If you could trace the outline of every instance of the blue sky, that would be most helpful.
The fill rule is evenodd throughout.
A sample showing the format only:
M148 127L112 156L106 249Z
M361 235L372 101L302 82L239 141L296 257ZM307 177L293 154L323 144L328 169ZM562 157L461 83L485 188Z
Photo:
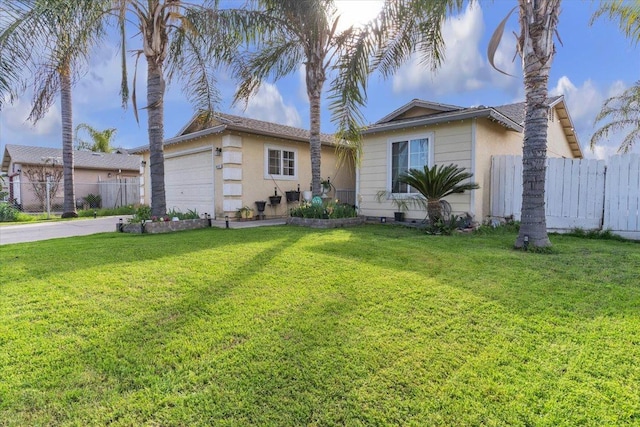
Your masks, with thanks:
M468 6L460 15L451 18L445 23L446 57L442 68L434 75L415 59L408 62L391 78L384 80L374 74L371 79L367 106L364 111L367 122L374 122L414 98L464 106L485 105L499 105L524 100L524 93L519 56L513 61L515 42L512 33L517 30L517 16L511 16L495 61L517 78L505 76L490 68L486 58L486 46L493 30L515 4L515 0L496 0ZM563 44L557 43L557 53L551 71L549 90L552 95L564 94L585 156L602 158L615 153L620 137L603 144L593 153L587 148L594 129L593 120L606 98L619 93L639 79L640 57L638 47L625 38L614 23L601 19L590 26L589 21L598 3L589 1L563 0L558 32ZM115 39L96 49L86 74L73 90L74 124L87 123L98 129L118 128L115 145L130 148L147 144L146 113L141 110L140 125L136 123L131 109L122 110L119 98L120 60ZM230 105L236 82L224 73L219 78L222 101L220 111L301 127L308 128L308 110L303 73L299 72L277 82L266 82L245 110ZM26 95L0 113L0 150L7 144L17 144L61 147L59 101L44 118L35 127L25 121L29 111L30 96ZM193 110L180 92L180 83L173 82L165 96L165 137L173 137L191 117ZM337 0L345 21L364 21L373 16L380 2L373 0ZM146 64L141 59L138 77L139 100L145 99ZM326 101L322 119L323 132L334 131ZM640 146L633 150L640 153Z

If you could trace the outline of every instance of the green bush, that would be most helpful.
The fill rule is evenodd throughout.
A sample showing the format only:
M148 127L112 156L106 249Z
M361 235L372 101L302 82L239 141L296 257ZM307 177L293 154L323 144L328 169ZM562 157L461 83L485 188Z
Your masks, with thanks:
M138 208L135 212L132 218L128 219L130 223L140 223L149 220L151 220L152 217L151 212L151 207L149 206L143 205Z
M84 197L84 201L90 206L88 207L94 209L102 207L101 206L101 197L100 195L92 194L88 194L88 195Z
M304 218L327 219L352 218L357 216L357 210L351 205L332 202L325 205L316 205L304 202L301 205L290 210L290 216Z
M95 216L108 216L127 215L131 215L135 214L136 210L133 206L124 206L112 209L106 208L98 209L78 210L78 217L93 217L95 212Z
M0 222L11 222L16 221L18 216L19 212L16 208L11 205L7 203L0 203Z
M182 212L174 208L175 209L172 209L167 212L167 216L171 218L177 217L179 220L194 219L199 219L200 217L196 209L191 210L191 209L187 210L186 214Z

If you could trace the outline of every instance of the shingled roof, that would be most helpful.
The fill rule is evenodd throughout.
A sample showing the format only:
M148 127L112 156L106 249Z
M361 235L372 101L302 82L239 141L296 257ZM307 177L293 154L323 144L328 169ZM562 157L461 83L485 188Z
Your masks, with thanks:
M266 136L303 142L308 142L310 138L310 134L308 130L250 118L223 113L215 113L211 122L207 125L200 124L197 116L194 116L186 126L174 137L164 140L164 146L171 145L228 131L234 131ZM320 136L322 145L334 145L334 137L330 134L321 134ZM148 145L129 150L133 153L141 153L149 150Z
M377 122L366 127L362 134L367 134L402 129L412 126L420 126L444 123L455 120L461 120L477 118L486 118L498 123L508 129L519 132L524 131L525 107L525 102L515 103L492 107L483 106L473 107L461 107L414 99ZM559 119L572 151L576 157L582 157L582 153L573 124L566 107L563 95L547 98L548 107L555 107ZM424 114L408 114L412 110L416 111L423 110Z
M121 154L101 153L86 151L74 151L74 168L109 170L118 170L139 171L141 158L135 155ZM11 162L22 164L40 165L53 160L62 163L62 149L43 147L28 146L8 144L5 147L2 163L1 171L7 172Z

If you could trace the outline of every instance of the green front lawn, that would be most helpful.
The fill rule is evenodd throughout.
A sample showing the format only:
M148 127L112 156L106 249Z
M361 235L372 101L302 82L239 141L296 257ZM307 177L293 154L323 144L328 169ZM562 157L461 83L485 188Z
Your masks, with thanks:
M27 244L0 246L0 426L52 425L265 426L331 425L500 426L640 425L640 244L552 235L555 254L528 254L511 250L516 235L505 234L441 237L423 235L414 230L372 225L357 228L321 231L290 227L246 229L209 229L165 235L134 236L115 233Z

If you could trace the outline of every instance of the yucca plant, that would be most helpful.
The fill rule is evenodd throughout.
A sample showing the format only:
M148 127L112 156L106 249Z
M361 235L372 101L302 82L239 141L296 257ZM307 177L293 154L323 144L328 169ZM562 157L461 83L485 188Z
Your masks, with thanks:
M473 174L465 171L465 169L452 164L446 166L444 165L429 167L425 165L423 170L417 169L410 169L405 173L399 177L400 182L406 183L424 196L427 201L427 212L430 222L434 223L442 219L443 215L441 200L442 199L452 194L458 194L468 190L478 189L479 185L474 182L462 182L471 178Z

